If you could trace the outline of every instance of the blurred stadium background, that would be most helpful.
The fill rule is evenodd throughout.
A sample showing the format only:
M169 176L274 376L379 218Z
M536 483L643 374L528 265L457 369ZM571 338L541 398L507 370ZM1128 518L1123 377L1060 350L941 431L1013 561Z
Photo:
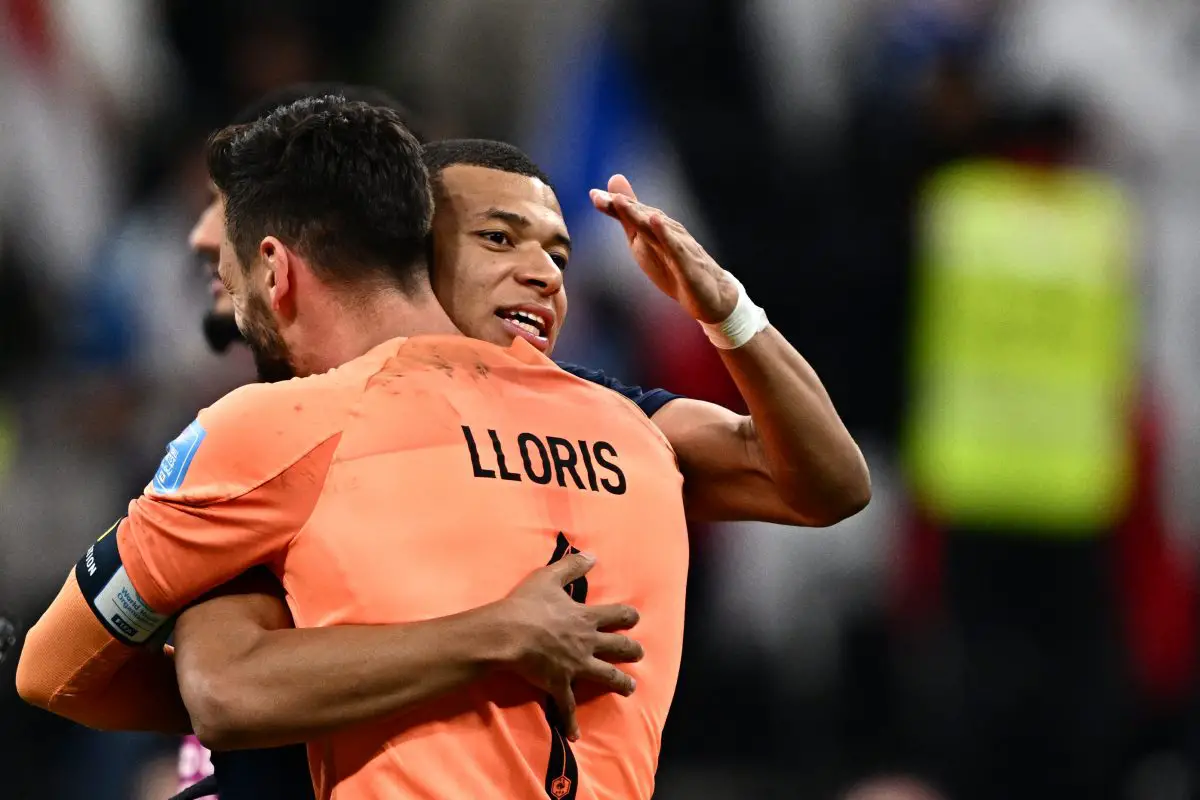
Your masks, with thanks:
M31 622L49 602L69 565L148 480L166 442L202 407L252 375L247 357L209 355L199 334L206 285L184 239L206 196L201 144L209 132L267 89L298 80L347 80L385 87L414 110L427 137L482 136L517 142L553 175L578 249L568 277L572 316L557 356L737 408L739 399L703 336L637 272L616 226L591 211L585 191L622 170L645 197L687 223L816 367L872 465L875 498L864 514L826 531L732 524L696 530L684 670L664 742L659 798L1047 798L1183 800L1200 788L1195 557L1200 518L1200 7L1190 0L256 0L0 0L0 608ZM0 669L0 797L163 800L173 789L175 742L144 736L96 734L23 707L14 695L11 660Z

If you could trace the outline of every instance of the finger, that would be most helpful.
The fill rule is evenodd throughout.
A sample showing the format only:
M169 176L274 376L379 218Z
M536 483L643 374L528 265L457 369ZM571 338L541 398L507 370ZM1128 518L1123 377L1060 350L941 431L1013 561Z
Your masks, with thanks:
M589 196L595 208L605 214L617 218L612 206L613 195L608 192L598 189L590 189Z
M616 174L609 178L608 187L608 191L613 194L619 194L624 195L637 202L637 197L628 179L623 174Z
M175 647L169 644L163 644L163 653L167 658L174 659L175 655Z
M595 558L589 554L583 553L573 553L542 569L553 575L555 579L564 587L587 574L595 563Z
M639 642L627 636L617 633L599 633L593 651L596 656L610 663L631 663L640 661L644 656L644 649Z
M659 234L654 223L655 217L661 217L665 221L670 219L658 209L630 200L623 195L613 194L613 207L621 217L623 221L636 227L637 231L659 247L665 253L666 247L665 243L659 240Z
M615 193L610 195L613 209L623 217L637 224L640 228L644 228L649 232L649 213L652 209L622 194Z
M622 195L613 195L613 206L632 243L636 235L638 240L648 246L661 262L668 263L672 252L660 239L651 222L651 215L660 211L629 200Z
M593 658L578 677L600 685L613 692L629 697L636 689L636 681L632 676L613 665L598 659Z
M553 692L554 701L563 725L563 729L570 741L577 741L580 736L576 715L576 704L572 687L569 682L565 682L560 688Z
M661 222L663 229L691 242L696 242L684 225L661 210L654 208L649 208L652 217L657 216Z
M640 619L640 613L632 606L617 604L610 605L588 606L587 609L596 628L601 631L626 630L636 626Z
M698 244L681 226L660 213L651 214L649 224L657 240L671 255L680 260L692 260L701 255Z
M627 236L631 238L635 235L636 230L623 220L613 204L613 196L607 192L597 189L592 189L589 194L591 200L594 208L609 217L619 222L625 230Z
M620 223L629 241L633 241L638 232L637 228L628 220L622 217L613 202L614 196L607 192L597 189L592 189L589 194L594 207L602 213Z
M598 189L593 189L589 191L589 196L595 208L610 217L619 221L629 230L628 220L624 220L616 202L619 197L623 202L629 199L622 195L615 195L606 191Z
M661 248L661 243L656 241L656 235L650 223L650 218L646 207L628 199L625 195L613 194L612 199L612 208L631 239L635 235L642 237L646 242Z
M650 218L650 226L653 236L653 240L665 259L679 265L688 264L719 268L706 251L687 230L683 225L660 211L654 210Z

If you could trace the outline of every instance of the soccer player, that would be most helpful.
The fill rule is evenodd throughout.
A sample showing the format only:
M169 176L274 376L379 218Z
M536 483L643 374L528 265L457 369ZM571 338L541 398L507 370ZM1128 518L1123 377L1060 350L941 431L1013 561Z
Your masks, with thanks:
M24 695L78 703L134 658L120 643L143 643L179 608L256 564L268 565L283 581L298 625L324 627L440 618L500 597L537 563L556 562L580 547L596 552L605 569L569 583L575 600L631 599L652 609L639 623L647 658L629 670L644 684L630 699L608 694L580 702L579 720L595 733L574 752L544 698L524 683L496 672L417 713L331 733L309 748L320 796L450 796L650 796L659 737L677 675L687 551L678 473L668 444L631 403L561 371L523 340L505 350L460 336L431 293L423 259L430 201L424 167L408 153L411 140L391 113L330 98L296 104L215 140L209 158L226 219L220 275L234 298L235 314L264 371L289 369L318 377L243 388L209 408L173 443L151 486L123 521L91 548L29 639L19 676ZM496 662L507 662L509 641L492 641ZM528 303L554 312L532 285ZM166 704L157 710L165 719L181 710ZM416 331L446 335L401 338Z
M568 235L547 177L517 148L498 142L467 140L426 144L425 157L435 189L433 289L463 332L502 344L527 334L536 346L551 349L567 307L557 264L566 265ZM291 626L282 600L264 583L191 608L181 620L176 636L181 645L180 672L189 688L189 705L207 738L223 746L263 745L303 739L308 731L359 721L392 710L390 698L381 693L372 706L363 703L359 681L329 681L329 675L342 675L363 662L352 650L317 645L325 631L303 631L274 652L268 631ZM669 401L684 413L666 423L686 449L678 451L686 474L685 450L701 462L692 474L710 476L707 491L749 487L729 497L722 515L769 516L782 505L767 480L749 481L726 466L722 485L720 467L737 461L748 450L737 439L721 441L721 435L738 429L744 419L709 404L680 400L658 389L647 393L605 381L627 395L657 422ZM534 282L552 291L559 310L546 331L517 329L501 317L519 305L513 295ZM711 261L678 224L671 222L669 238L673 246L688 257L653 263L635 249L641 263L682 274L712 268ZM813 407L813 396L828 404L824 395L791 391L778 400L797 418L796 429L821 423L824 406ZM221 231L197 227L192 244L202 252L215 250ZM789 346L790 356L762 370L768 374L806 364ZM693 426L717 431L689 447L689 415ZM643 226L647 237L654 235L647 214L629 218L629 227ZM375 681L385 681L393 668L379 659ZM742 475L764 476L768 467L743 467ZM310 641L304 655L288 651L304 637ZM777 386L804 386L804 382L772 377ZM289 680L281 685L275 671L286 666ZM221 697L239 697L241 702L227 702ZM704 457L714 464L705 473ZM602 195L598 204L609 208Z

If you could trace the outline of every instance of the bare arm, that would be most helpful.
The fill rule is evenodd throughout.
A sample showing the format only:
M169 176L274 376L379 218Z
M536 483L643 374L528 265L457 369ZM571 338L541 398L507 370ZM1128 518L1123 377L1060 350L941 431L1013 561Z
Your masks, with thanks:
M772 326L767 328L738 350L720 351L752 414L746 417L715 404L683 398L665 405L653 419L675 448L685 480L685 499L689 519L700 521L751 519L810 526L830 525L856 513L870 500L870 483L866 464L811 367Z
M819 526L833 524L861 510L871 499L868 467L812 367L777 330L769 326L737 349L719 351L751 414L743 417L713 404L687 400L672 401L653 416L675 449L684 475L688 517L699 520L755 519ZM737 286L683 227L660 211L638 203L627 180L616 175L609 183L610 193L593 192L595 207L621 222L639 265L662 291L675 298L697 321L718 322L731 315L738 298Z
M277 589L255 577L185 611L176 626L176 663L180 686L199 739L211 748L230 749L274 746L313 739L333 729L411 708L474 681L496 668L513 669L531 682L553 694L574 729L572 679L588 679L627 695L633 690L631 678L597 655L619 662L640 659L641 647L623 635L603 631L628 628L637 622L635 610L620 606L586 606L573 602L561 588L590 569L592 562L583 556L569 556L556 564L540 569L503 600L459 615L406 624L292 630L290 617Z

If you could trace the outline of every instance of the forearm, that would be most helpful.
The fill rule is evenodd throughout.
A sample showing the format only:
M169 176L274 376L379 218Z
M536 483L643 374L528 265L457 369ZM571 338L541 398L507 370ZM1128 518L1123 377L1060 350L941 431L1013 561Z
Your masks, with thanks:
M682 225L659 210L639 203L627 179L617 174L609 180L608 192L592 191L593 206L621 223L638 264L659 289L675 299L721 349L721 357L751 412L748 419L698 402L673 401L653 416L674 447L685 479L685 498L689 519L754 519L826 526L857 512L870 500L870 481L865 461L812 368L778 331L766 324L765 313L751 302L740 283L716 263Z
M870 499L870 477L864 457L841 420L818 376L809 364L774 327L768 326L740 348L718 351L750 411L749 447L758 449L755 455L763 460L782 500L809 525L831 524L860 511Z
M181 645L176 656L185 698L200 740L217 749L268 747L310 740L335 729L407 710L477 680L500 661L505 644L486 607L450 617L409 624L259 631L252 639L243 639L241 653L224 652L217 646Z
M131 648L113 639L92 614L72 574L49 609L28 634L17 670L17 692L29 703L89 727L105 730L130 730L169 733L189 733L190 722L179 693L173 666L158 648Z

